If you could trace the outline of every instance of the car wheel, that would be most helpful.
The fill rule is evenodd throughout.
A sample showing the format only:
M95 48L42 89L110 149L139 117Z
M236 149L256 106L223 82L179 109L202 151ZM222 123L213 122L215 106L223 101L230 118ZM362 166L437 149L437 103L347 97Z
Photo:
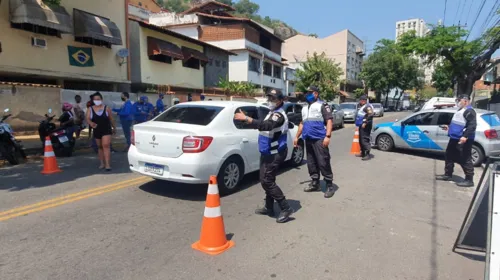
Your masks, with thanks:
M474 166L477 167L481 166L485 159L485 156L483 151L481 147L475 144L472 147L471 155L473 163Z
M217 178L218 182L218 186L221 193L226 194L234 192L237 188L244 174L244 170L242 162L239 158L235 157L231 157L226 160L219 171Z
M391 151L394 147L394 142L391 136L390 136L386 134L382 134L378 136L376 142L378 149L382 151Z
M297 145L297 147L294 147L290 161L290 165L293 167L297 167L301 165L303 161L305 153L304 144L305 143L301 140L300 140Z

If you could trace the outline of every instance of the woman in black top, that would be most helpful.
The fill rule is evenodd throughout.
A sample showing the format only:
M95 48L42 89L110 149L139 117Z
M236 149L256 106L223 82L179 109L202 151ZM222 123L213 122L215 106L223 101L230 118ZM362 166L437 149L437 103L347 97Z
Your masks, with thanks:
M92 95L93 104L87 112L86 115L87 121L89 125L93 130L93 135L97 142L99 158L101 162L100 169L105 169L109 172L111 170L110 161L110 156L111 152L110 149L111 137L115 132L115 124L112 115L111 109L103 104L102 99L102 95L98 92Z

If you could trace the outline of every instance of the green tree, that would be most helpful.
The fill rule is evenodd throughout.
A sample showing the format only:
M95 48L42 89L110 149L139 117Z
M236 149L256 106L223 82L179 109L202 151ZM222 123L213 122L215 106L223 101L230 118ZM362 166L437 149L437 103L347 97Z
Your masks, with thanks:
M227 94L231 95L248 96L253 96L257 87L257 86L249 82L245 82L231 81L230 82L228 78L221 78L218 84L218 87L222 88L226 93Z
M61 0L43 0L43 1L46 5L53 6L60 6Z
M319 37L316 33L312 33L307 36L317 38Z
M442 59L449 70L453 81L455 81L458 95L471 95L474 83L478 80L490 69L500 63L500 61L491 62L491 56L500 48L500 27L498 24L483 33L483 35L476 39L468 41L469 31L458 26L434 26L430 33L426 36L422 37L417 37L414 32L409 32L402 36L399 44L404 52L408 54L415 54L425 58L428 64L436 63Z
M164 7L170 11L173 12L179 13L184 11L188 9L189 7L188 3L182 0L168 0L164 2Z
M233 6L234 4L232 0L218 0L216 1L227 5Z
M364 95L365 94L365 90L361 88L358 88L354 90L354 94L357 99Z
M440 93L444 93L453 88L454 85L453 80L453 70L450 64L446 61L441 63L440 63L436 66L432 76L433 87Z
M312 56L308 56L306 62L302 63L302 68L296 71L297 83L297 89L300 91L306 91L307 87L311 85L318 86L321 92L322 99L326 101L330 101L334 99L335 95L338 91L338 87L341 76L343 72L339 65L329 58L323 53L319 55L315 52Z
M236 10L236 13L249 16L250 15L256 15L258 12L260 8L261 7L257 4L249 0L239 0L238 2L233 5Z

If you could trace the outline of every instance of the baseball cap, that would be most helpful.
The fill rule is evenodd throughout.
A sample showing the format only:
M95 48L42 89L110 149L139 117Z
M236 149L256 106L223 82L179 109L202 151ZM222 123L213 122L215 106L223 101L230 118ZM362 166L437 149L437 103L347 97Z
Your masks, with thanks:
M470 97L467 95L462 95L458 97L457 100L463 100L461 99L470 100Z
M362 95L359 99L360 100L367 100L368 99L366 95Z
M319 88L315 86L312 85L308 87L307 90L307 91L312 92L318 92L319 94Z
M265 95L268 96L274 97L278 99L284 99L285 97L281 92L274 89L272 90Z

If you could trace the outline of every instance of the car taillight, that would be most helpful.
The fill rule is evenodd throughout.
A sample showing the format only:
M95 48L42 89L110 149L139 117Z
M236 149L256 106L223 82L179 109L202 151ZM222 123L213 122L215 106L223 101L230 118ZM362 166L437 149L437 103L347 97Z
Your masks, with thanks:
M484 131L485 137L488 139L494 139L498 138L498 135L496 130L492 129L490 130L488 130Z
M130 138L131 142L132 143L130 144L135 146L135 132L133 129L131 132L131 140Z
M182 147L184 153L200 153L206 150L212 142L213 141L213 137L203 136L188 136L183 138L183 142Z

